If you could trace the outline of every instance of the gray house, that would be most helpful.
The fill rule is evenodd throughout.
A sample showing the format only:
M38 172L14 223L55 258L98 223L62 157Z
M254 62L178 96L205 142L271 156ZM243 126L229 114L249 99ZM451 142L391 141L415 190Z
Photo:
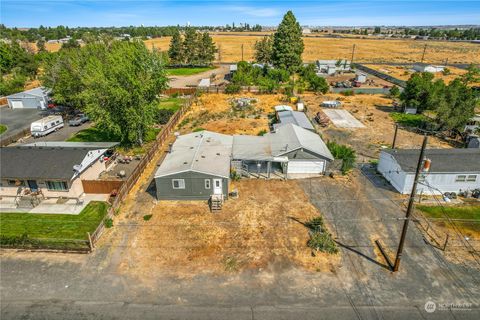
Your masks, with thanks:
M198 132L179 136L155 174L155 178L157 198L161 200L187 199L188 200L208 200L212 194L222 195L226 198L229 191L230 163L230 158L233 138L230 136L207 131Z
M48 90L43 87L36 88L10 95L6 97L8 102L9 107L13 109L21 109L25 108L34 109L46 109L48 105L49 98L48 97L49 90Z

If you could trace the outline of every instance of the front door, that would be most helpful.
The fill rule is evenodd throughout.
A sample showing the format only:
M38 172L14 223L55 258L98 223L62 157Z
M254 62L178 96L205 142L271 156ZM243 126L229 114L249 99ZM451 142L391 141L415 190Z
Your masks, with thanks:
M219 194L217 195L223 194L222 189L222 179L213 179L214 188L213 190L214 194Z
M36 180L28 180L27 182L29 187L32 192L34 192L38 191L38 186Z

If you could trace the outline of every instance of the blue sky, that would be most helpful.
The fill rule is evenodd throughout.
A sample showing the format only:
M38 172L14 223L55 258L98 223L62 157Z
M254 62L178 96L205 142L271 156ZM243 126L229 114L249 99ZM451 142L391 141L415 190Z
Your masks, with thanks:
M245 22L252 24L277 25L287 10L293 10L302 25L336 26L391 25L435 25L458 24L480 24L480 1L385 1L297 1L293 0L287 1L280 0L274 1L198 1L124 0L89 0L52 0L46 1L0 0L0 22L10 27L28 27L65 25L72 26L90 26L167 25L184 25L189 22L193 25L221 25Z

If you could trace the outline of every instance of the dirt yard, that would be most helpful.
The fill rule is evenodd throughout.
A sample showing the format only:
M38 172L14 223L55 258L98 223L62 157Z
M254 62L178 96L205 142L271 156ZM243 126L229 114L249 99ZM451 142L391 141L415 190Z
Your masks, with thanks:
M283 99L284 95L268 95L246 94L229 95L228 94L203 94L192 107L185 117L180 130L183 133L187 133L193 130L203 129L228 134L250 134L255 135L262 131L269 131L269 120L268 116L274 112L274 106L281 104L288 104ZM257 99L257 102L251 104L251 106L242 110L233 108L232 101L237 98L252 98Z
M141 277L148 277L152 271L173 274L182 277L188 277L200 273L226 273L253 268L265 268L272 263L288 266L295 265L317 272L331 272L339 262L341 256L318 253L314 256L306 244L309 237L307 229L302 223L319 214L296 181L264 180L242 180L233 186L239 190L239 198L227 200L221 212L215 214L210 212L205 201L160 201L151 206L150 212L144 205L137 209L153 215L149 221L144 221L142 214L135 216L134 221L139 224L139 228L131 242L133 247L125 253L119 271L135 274ZM128 222L133 222L131 216Z
M335 127L331 122L327 128L320 129L320 132L325 139L331 139L344 144L350 145L356 149L359 160L370 160L376 158L381 147L390 147L393 139L394 131L394 122L389 114L394 111L392 105L392 99L388 98L383 95L358 94L354 96L345 97L340 94L330 94L321 96L312 94L302 96L308 109L308 114L312 120L317 112L323 110L320 106L321 102L327 100L340 100L343 104L342 108L348 111L357 119L365 125L365 128L351 129L342 129ZM398 130L397 147L402 148L417 148L421 146L423 136L404 130ZM429 137L429 147L434 148L446 148L450 147L447 143L434 137Z

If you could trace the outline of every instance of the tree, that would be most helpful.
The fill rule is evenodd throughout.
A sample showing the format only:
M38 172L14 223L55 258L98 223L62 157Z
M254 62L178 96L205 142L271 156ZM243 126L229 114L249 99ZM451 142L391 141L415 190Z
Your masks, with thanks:
M374 34L380 34L381 32L381 27L377 26L374 28Z
M419 113L429 109L434 109L434 106L432 102L432 81L434 77L432 73L414 73L407 82L404 90L401 95L402 105L407 108L416 108Z
M45 52L46 50L45 44L45 40L41 39L39 39L36 44L38 52Z
M265 36L264 38L259 41L256 41L254 46L255 50L255 58L256 62L261 63L267 64L272 62L272 56L273 44L272 37L270 36Z
M189 64L194 65L198 63L199 49L199 38L197 33L195 29L190 27L185 30L185 34L183 44L183 51L185 54L185 63Z
M476 66L473 64L472 64L467 68L468 72L461 76L461 80L465 85L473 83L480 82L480 68Z
M173 34L168 52L168 55L170 59L170 63L175 65L178 64L183 64L184 62L184 55L182 39L179 31L178 28L174 34Z
M211 65L215 58L215 54L217 51L217 49L213 41L208 32L204 32L201 36L201 38L199 42L198 63L204 65Z
M392 98L396 98L400 96L400 89L395 85L393 85L391 89L390 88L389 93Z
M300 69L300 75L304 81L308 82L308 88L311 90L324 94L328 92L329 88L328 82L324 78L317 76L316 71L315 65L314 64L310 64Z
M67 41L68 42L63 43L61 49L65 49L80 48L80 44L74 39L72 38Z
M302 30L292 11L288 11L285 15L277 30L274 34L273 38L272 61L274 66L292 72L296 71L302 64L302 55L304 48L304 44L302 38Z
M159 52L155 51L151 52L145 46L143 42L137 41L132 42L116 41L110 43L100 42L90 43L77 50L63 50L46 65L42 81L43 85L52 89L53 99L77 107L83 111L95 122L97 127L111 135L120 137L121 142L126 145L141 144L154 119L154 112L158 105L158 94L167 87L167 79L165 75L163 62Z

